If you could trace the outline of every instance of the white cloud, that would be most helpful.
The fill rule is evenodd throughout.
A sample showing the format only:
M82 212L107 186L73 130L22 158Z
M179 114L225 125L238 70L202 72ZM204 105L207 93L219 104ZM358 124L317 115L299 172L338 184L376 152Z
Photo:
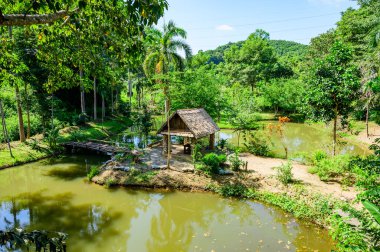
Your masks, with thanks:
M229 25L223 24L224 25L220 25L216 27L217 30L224 31L229 31L233 30L233 27Z
M338 5L348 0L308 0L308 2L313 3L319 4L332 5Z

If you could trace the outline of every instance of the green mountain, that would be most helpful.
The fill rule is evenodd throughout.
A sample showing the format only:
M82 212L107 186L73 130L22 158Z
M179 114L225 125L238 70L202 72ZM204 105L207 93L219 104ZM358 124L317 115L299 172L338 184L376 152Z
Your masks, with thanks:
M309 46L292 41L280 40L270 40L269 43L274 49L278 57L290 57L297 56L301 57L305 55ZM213 50L209 50L205 51L205 53L210 55L210 61L216 63L214 64L219 64L219 63L224 61L224 60L223 56L225 51L231 47L233 45L237 45L235 46L241 47L244 42L245 41L239 41L237 42L231 42L227 44L220 46Z

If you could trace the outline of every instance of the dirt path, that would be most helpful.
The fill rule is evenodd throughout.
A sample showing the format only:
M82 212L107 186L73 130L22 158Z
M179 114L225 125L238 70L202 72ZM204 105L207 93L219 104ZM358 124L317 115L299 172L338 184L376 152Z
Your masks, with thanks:
M370 123L369 126L369 138L367 138L366 129L359 133L356 137L357 140L363 142L367 144L372 144L376 138L380 138L380 125L378 125L374 123Z
M293 161L293 173L294 179L300 181L300 183L316 192L326 195L331 195L337 198L343 199L351 201L351 200L355 199L357 193L353 187L343 189L340 184L332 182L328 183L322 182L317 175L311 174L308 171L309 166L303 165ZM273 168L287 162L287 160L281 159L271 158L267 158L255 156L247 153L242 153L241 157L244 161L248 161L248 169L257 173L265 178L262 184L268 191L278 192L282 190L276 186L278 182L275 178L276 172Z

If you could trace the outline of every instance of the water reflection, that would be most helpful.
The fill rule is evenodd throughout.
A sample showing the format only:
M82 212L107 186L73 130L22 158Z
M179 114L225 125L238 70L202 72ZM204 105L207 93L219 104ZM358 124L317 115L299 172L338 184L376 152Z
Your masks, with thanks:
M328 130L316 129L313 127L306 124L294 123L287 123L284 132L284 139L280 140L278 135L268 134L269 139L273 143L272 150L278 155L285 155L281 141L283 141L287 147L290 155L293 156L299 153L311 153L317 150L324 150L328 152L332 151L332 137ZM368 154L367 148L364 148L351 142L345 142L341 140L338 146L338 151L342 154L364 155ZM216 136L217 141L221 139L227 139L231 144L237 145L238 141L238 134L232 130L222 129ZM243 145L243 137L240 135L240 145ZM264 132L267 132L266 128L264 126Z
M299 221L277 209L256 202L225 199L212 194L157 191L143 191L119 188L108 189L92 184L85 183L81 175L87 158L90 164L101 161L96 157L82 157L78 156L35 163L0 171L0 229L10 229L21 227L27 230L39 229L69 233L68 244L69 251L208 251L245 251L245 249L263 251L300 251L305 247L309 250L329 251L332 247L326 231Z

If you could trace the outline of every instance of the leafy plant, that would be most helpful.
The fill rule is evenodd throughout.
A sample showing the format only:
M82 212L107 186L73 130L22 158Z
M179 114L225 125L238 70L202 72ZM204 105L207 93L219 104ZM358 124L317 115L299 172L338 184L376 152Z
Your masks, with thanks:
M105 187L108 188L113 187L111 186L117 185L117 181L115 179L111 178L107 178L105 182Z
M220 155L218 155L214 153L207 153L202 159L203 164L211 168L211 172L215 174L216 174L219 172L219 168L221 168L223 164L226 160L226 156L224 154Z
M293 175L292 171L293 167L291 162L287 162L287 163L275 168L277 172L276 177L282 184L287 185L290 183L292 183L294 179L293 180Z
M217 148L222 149L220 150L224 150L227 146L228 140L226 139L220 139L217 144Z
M237 171L241 169L240 168L244 165L244 161L243 160L239 158L239 151L235 150L234 154L233 154L229 157L229 161L231 166L231 168L233 171Z
M217 192L224 197L245 197L247 191L248 191L247 187L241 184L228 184L222 186L217 189Z
M249 153L259 156L269 156L270 154L270 148L268 143L269 142L265 140L263 136L259 136L258 133L254 132L256 133L251 133L247 138L246 136L246 140L244 144L245 147Z
M94 177L100 174L100 169L97 167L91 167L91 168L88 174L87 175L88 180L91 181L93 177Z
M195 144L193 148L192 155L193 162L194 164L199 161L200 161L202 157L201 148L202 148L201 145L197 144Z
M46 139L48 144L51 149L57 149L57 142L59 135L59 128L57 127L55 127L51 129L46 131L45 135L45 139Z
M346 155L338 155L340 156L336 156L325 158L320 159L319 161L315 160L316 164L312 167L308 171L313 174L315 173L319 176L322 181L329 181L335 178L350 176L349 172L349 168L350 156Z
M370 213L379 225L380 225L380 208L374 204L368 201L363 201L362 203L363 205Z

